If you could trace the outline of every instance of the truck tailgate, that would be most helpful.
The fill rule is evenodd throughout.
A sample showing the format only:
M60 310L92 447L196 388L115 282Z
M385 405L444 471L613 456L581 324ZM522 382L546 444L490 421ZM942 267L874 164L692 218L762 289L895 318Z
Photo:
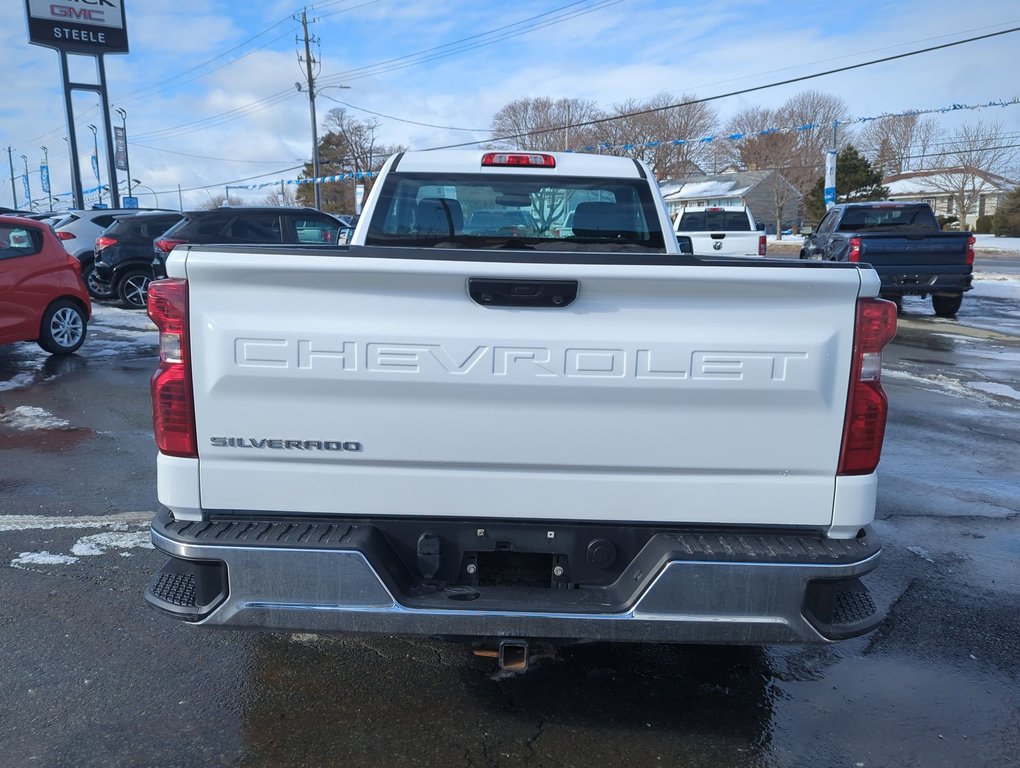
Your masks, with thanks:
M846 265L796 264L627 266L476 261L358 257L300 253L251 253L198 248L186 253L202 508L313 515L463 517L825 526L830 521L852 355L855 298L868 275L868 295L877 293L875 274ZM578 281L577 300L565 308L482 307L467 292L469 278L550 279Z
M968 262L968 247L969 233L937 232L937 233L909 235L867 233L860 235L861 245L860 261L872 264L880 273L884 267L903 270L942 271L946 268L957 268L968 273L971 268Z

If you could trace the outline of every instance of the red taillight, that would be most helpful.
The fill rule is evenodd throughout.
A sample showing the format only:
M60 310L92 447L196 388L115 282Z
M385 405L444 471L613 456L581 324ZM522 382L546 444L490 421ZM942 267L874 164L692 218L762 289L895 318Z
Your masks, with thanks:
M723 208L719 207L708 207L704 210L707 212L719 212L724 210Z
M758 256L765 256L766 254L767 246L766 235L760 235L758 242Z
M59 239L64 241L72 239L75 239L76 236L72 233L65 230L60 230L55 233Z
M849 249L848 260L851 262L859 262L861 254L861 240L857 237L852 237L849 242Z
M881 385L881 350L895 337L897 309L893 302L877 299L860 299L857 304L853 358L851 376L838 471L839 475L856 475L869 474L875 470L880 459L888 408L887 397Z
M497 152L483 154L481 165L485 167L504 167L515 166L556 168L555 157L549 154L533 153L515 153Z
M98 251L115 244L118 242L115 238L107 236L100 236L96 241L96 250Z
M191 374L188 356L188 300L187 281L180 279L165 279L149 283L147 305L149 315L159 331L160 363L151 380L154 433L159 451L168 455L193 458L197 457L197 446Z
M967 253L966 260L966 264L973 265L975 257L975 252L974 247L976 242L976 238L972 235L968 239Z
M155 248L161 251L165 254L169 254L177 245L184 244L188 242L187 240L170 238L165 238L154 241Z

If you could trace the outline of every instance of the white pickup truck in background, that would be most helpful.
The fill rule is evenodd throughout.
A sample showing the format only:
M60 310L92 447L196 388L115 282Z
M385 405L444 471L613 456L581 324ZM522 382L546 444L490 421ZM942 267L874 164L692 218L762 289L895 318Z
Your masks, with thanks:
M674 218L675 235L690 238L694 254L700 256L765 256L767 247L765 234L756 222L750 209L742 206L688 207L683 208Z
M881 618L859 577L874 568L881 548L871 530L887 404L880 382L881 349L895 334L895 305L877 298L880 280L866 264L703 258L681 254L656 183L643 163L602 155L432 150L397 154L383 168L348 248L179 246L167 262L168 278L149 287L149 313L160 331L160 365L152 384L161 512L152 523L152 542L170 558L148 586L147 602L170 616L204 626L462 637L499 646L501 664L519 669L538 640L728 643L824 642L869 632ZM502 210L535 226L484 228Z

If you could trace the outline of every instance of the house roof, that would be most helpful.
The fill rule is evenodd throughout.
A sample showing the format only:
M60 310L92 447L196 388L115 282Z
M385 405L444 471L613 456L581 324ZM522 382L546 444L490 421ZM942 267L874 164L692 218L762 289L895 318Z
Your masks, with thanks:
M677 201L693 199L728 197L742 197L770 176L775 171L766 170L762 171L747 171L695 176L679 180L664 180L660 182L660 189L666 201Z
M986 190L1007 192L1016 187L1017 183L998 175L976 169L952 168L937 168L903 173L888 176L881 183L888 188L890 197L917 195L928 195L933 196L949 194L951 189L959 186L961 179L964 175L978 177Z

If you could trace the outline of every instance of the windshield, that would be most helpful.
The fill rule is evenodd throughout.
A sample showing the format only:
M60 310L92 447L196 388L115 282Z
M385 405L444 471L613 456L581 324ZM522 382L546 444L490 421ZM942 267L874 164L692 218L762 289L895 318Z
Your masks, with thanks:
M556 251L584 250L605 251L665 252L664 240L652 194L645 180L493 174L455 174L447 175L390 173L379 197L366 238L366 244L378 246L418 246L440 248L517 248Z
M699 232L703 231L724 232L751 231L749 217L745 211L731 211L694 210L683 212L678 223L677 232Z

